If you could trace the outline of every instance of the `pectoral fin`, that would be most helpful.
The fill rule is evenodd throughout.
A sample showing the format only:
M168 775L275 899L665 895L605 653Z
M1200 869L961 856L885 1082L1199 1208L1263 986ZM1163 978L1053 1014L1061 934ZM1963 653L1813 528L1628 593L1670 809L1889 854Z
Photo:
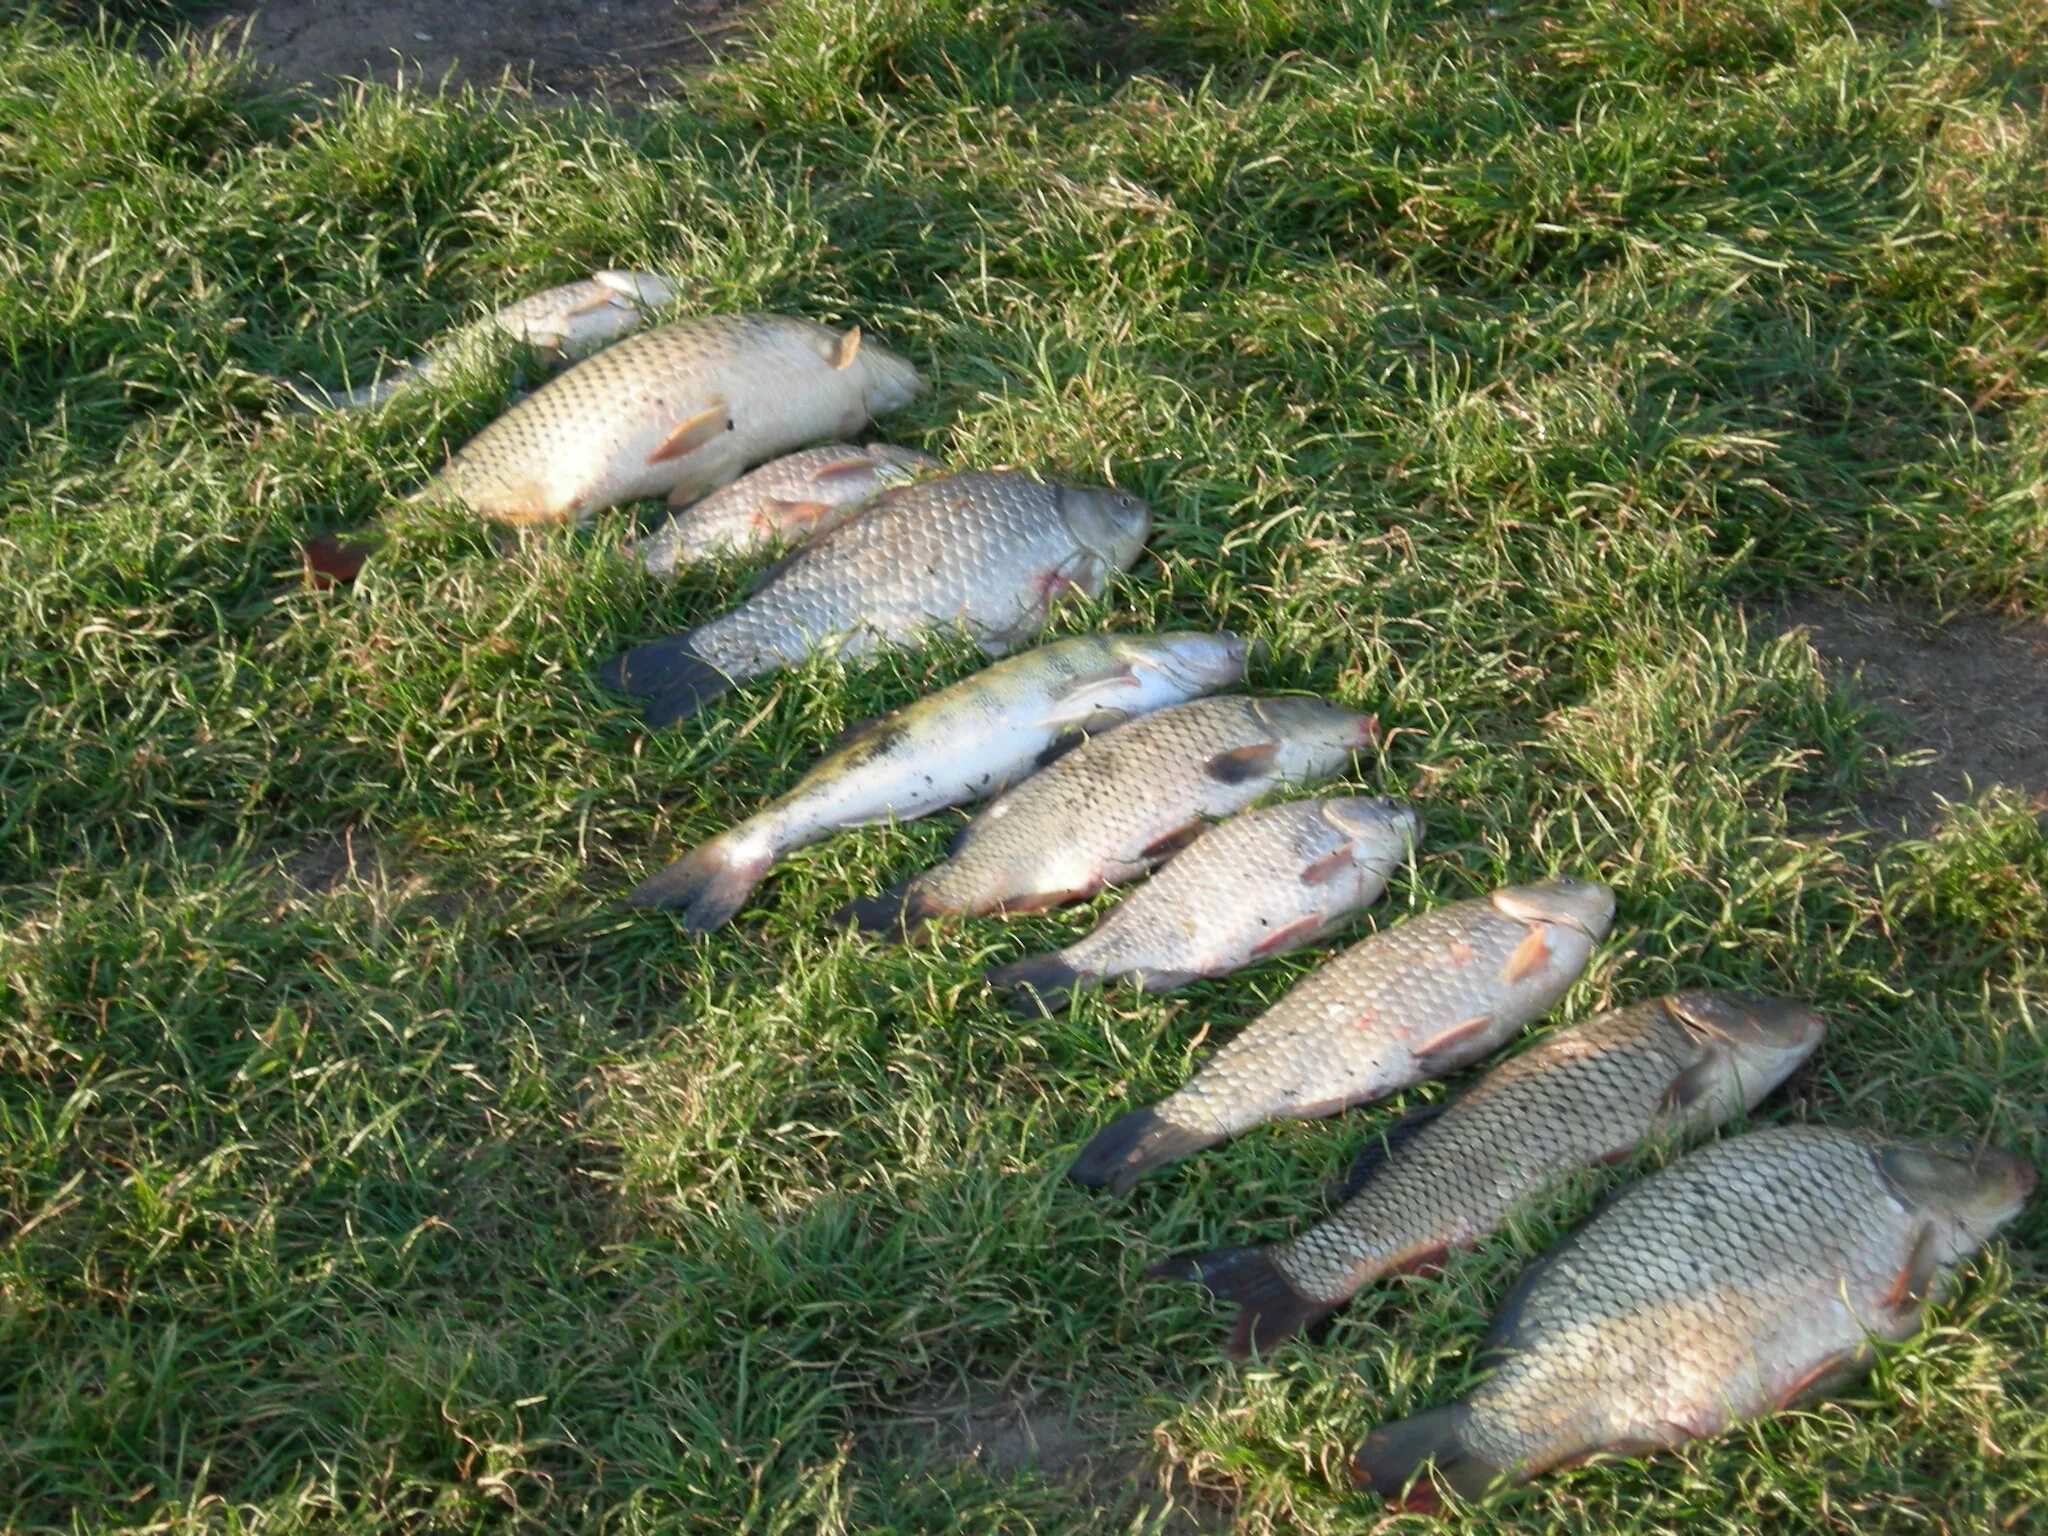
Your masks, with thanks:
M1099 717L1106 710L1114 710L1115 702L1126 698L1137 681L1136 669L1128 664L1110 670L1073 679L1061 690L1044 719L1046 725L1057 728L1075 725Z
M1940 1256L1933 1224L1923 1224L1916 1232L1911 1246L1890 1290L1883 1299L1883 1305L1895 1311L1915 1307L1927 1299L1940 1266Z
M1304 885L1315 886L1326 884L1354 865L1355 843L1346 842L1330 853L1316 860L1303 870L1300 879Z
M1225 784L1243 783L1270 772L1277 761L1280 745L1276 740L1216 753L1204 765L1208 777Z
M836 510L825 502L770 499L762 507L760 519L774 529L785 532L808 526Z
M843 370L851 366L859 353L862 337L859 325L851 327L839 337L830 361L835 370Z
M1320 919L1314 915L1307 915L1273 930L1264 936L1250 951L1252 957L1263 958L1293 948L1313 937L1320 925Z
M877 467L871 460L856 457L832 462L812 472L807 478L813 485L841 479L872 476L877 473Z
M706 407L679 423L648 456L648 464L665 462L679 458L712 441L732 427L728 405L722 400Z
M607 289L602 290L571 305L565 306L559 313L565 319L612 307L630 307L617 292Z
M1550 960L1547 928L1539 923L1531 928L1503 967L1500 978L1503 983L1512 984L1528 978L1544 968Z
M1696 1061L1676 1074L1668 1085L1659 1102L1659 1112L1668 1115L1683 1116L1690 1113L1706 1099L1725 1077L1725 1063L1718 1051L1709 1050Z
M1411 1056L1416 1060L1427 1064L1441 1058L1480 1034L1493 1023L1493 1016L1488 1014L1462 1021L1449 1027L1423 1043L1411 1048Z

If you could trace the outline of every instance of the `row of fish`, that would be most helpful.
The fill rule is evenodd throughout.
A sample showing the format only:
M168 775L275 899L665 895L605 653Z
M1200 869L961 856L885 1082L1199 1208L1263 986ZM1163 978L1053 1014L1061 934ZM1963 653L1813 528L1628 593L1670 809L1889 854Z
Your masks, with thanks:
M1334 777L1379 734L1372 718L1311 698L1243 696L1249 647L1228 634L1089 635L1026 649L1065 592L1096 594L1143 549L1152 516L1136 497L1006 472L951 473L926 454L852 438L926 389L913 366L860 334L769 314L703 318L641 331L675 288L653 273L602 273L513 306L366 392L302 394L324 409L373 403L501 336L573 367L519 402L459 451L427 491L506 524L578 520L632 498L662 496L681 509L631 550L651 574L770 549L788 551L728 613L605 663L601 679L644 700L651 724L678 720L728 689L826 652L851 659L953 626L1001 660L847 735L790 790L635 888L633 903L672 908L695 930L729 922L780 858L845 829L986 801L941 862L891 891L853 900L841 916L897 938L952 916L1040 911L1158 871L1072 944L991 970L1022 1008L1059 1008L1078 989L1122 978L1162 991L1325 938L1381 895L1422 838L1421 817L1396 801L1350 797L1257 802ZM1412 1509L1434 1507L1438 1485L1471 1497L1592 1455L1667 1447L1827 1390L1867 1366L1875 1341L1908 1337L1955 1267L2018 1212L2034 1171L1998 1150L1904 1144L1859 1131L1788 1125L1713 1142L1628 1187L1528 1273L1500 1309L1484 1348L1493 1368L1467 1398L1373 1430L1353 1460L1358 1482ZM1330 1217L1279 1243L1175 1254L1149 1275L1198 1282L1237 1307L1230 1352L1267 1351L1388 1274L1424 1272L1536 1205L1574 1170L1710 1131L1754 1109L1818 1048L1824 1023L1802 1003L1721 992L1676 992L1552 1032L1437 1109L1410 1116L1352 1167ZM1171 1094L1104 1127L1069 1169L1075 1182L1122 1192L1167 1164L1274 1120L1330 1115L1481 1061L1554 1006L1585 970L1616 914L1608 886L1567 877L1504 889L1386 926L1309 973Z

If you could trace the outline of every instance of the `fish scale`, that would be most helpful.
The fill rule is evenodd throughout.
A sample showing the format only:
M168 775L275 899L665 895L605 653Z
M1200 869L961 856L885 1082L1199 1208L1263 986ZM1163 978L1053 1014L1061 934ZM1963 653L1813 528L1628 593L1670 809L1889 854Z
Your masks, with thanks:
M1208 698L1161 711L1091 740L991 803L963 832L950 857L900 890L850 909L865 927L912 926L940 914L1038 910L1134 877L1162 859L1206 818L1230 815L1281 784L1316 780L1338 772L1355 752L1377 739L1373 718L1311 698Z
M2033 1171L2006 1153L1897 1144L1869 1133L1786 1125L1711 1144L1621 1192L1586 1227L1532 1267L1500 1311L1486 1343L1495 1367L1468 1399L1374 1431L1354 1462L1360 1481L1393 1497L1432 1462L1449 1485L1468 1496L1601 1451L1632 1453L1677 1445L1822 1391L1867 1365L1871 1338L1903 1340L1917 1330L1922 1300L1943 1293L1953 1266L2016 1214L2035 1182ZM1431 1508L1434 1494L1418 1487L1407 1507Z
M1414 809L1389 800L1297 800L1247 811L1204 833L1109 913L1090 935L1053 954L1029 958L989 973L991 984L1025 989L1041 1005L1058 1007L1081 982L1133 975L1147 991L1166 991L1200 977L1223 976L1265 957L1315 941L1383 894L1388 876L1408 855L1421 831Z
M746 314L697 318L634 335L568 369L507 411L459 449L428 491L450 494L481 515L516 524L582 518L622 501L661 495L687 501L731 480L750 465L808 442L858 431L876 413L906 404L925 388L914 368L879 345L795 317Z
M1756 1105L1817 1047L1824 1029L1817 1015L1791 1001L1695 991L1603 1014L1556 1033L1498 1067L1438 1115L1400 1129L1385 1156L1369 1151L1350 1178L1351 1197L1333 1216L1291 1239L1263 1248L1236 1248L1179 1257L1156 1267L1153 1274L1200 1280L1221 1296L1244 1303L1230 1340L1232 1353L1270 1349L1302 1326L1349 1300L1362 1286L1387 1273L1421 1267L1497 1228L1508 1213L1564 1173L1630 1152L1661 1128L1705 1128Z
M1070 1174L1079 1182L1126 1190L1147 1171L1272 1119L1316 1117L1377 1098L1483 1057L1554 1004L1582 972L1613 918L1613 892L1594 882L1558 879L1441 907L1380 931L1313 972L1217 1053L1182 1090L1107 1127L1084 1150Z
M1068 590L1099 595L1112 573L1138 558L1151 518L1142 500L1111 491L1046 483L1017 472L977 472L931 480L887 492L862 515L806 543L764 574L757 590L742 605L684 634L637 648L599 668L600 680L649 698L648 719L655 724L682 717L724 689L795 663L823 649L847 659L913 643L934 627L962 631L990 654L1000 656L1041 630L1055 601Z

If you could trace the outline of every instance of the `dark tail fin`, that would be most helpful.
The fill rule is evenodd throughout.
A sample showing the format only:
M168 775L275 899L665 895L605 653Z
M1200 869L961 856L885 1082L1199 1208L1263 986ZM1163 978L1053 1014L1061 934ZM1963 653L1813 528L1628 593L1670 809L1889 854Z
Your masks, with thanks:
M601 685L648 700L643 714L649 725L659 727L684 719L734 687L733 679L694 652L688 632L640 646L600 664L595 674Z
M638 885L626 898L631 906L646 908L681 908L683 925L695 931L709 931L731 920L773 865L773 849L757 845L728 832L708 842Z
M1076 1159L1068 1175L1074 1182L1090 1187L1108 1186L1115 1194L1127 1193L1147 1172L1226 1139L1224 1135L1176 1124L1161 1117L1154 1108L1148 1107L1128 1113L1098 1133Z
M835 922L852 925L863 931L905 943L915 937L938 911L916 888L916 881L906 881L875 895L855 898L835 912Z
M324 588L348 584L354 580L377 545L372 540L345 540L323 534L308 539L301 547L302 560L315 585Z
M1085 979L1084 974L1068 963L1059 951L1033 956L990 970L986 978L992 987L1017 991L1011 1003L1012 1010L1026 1017L1057 1010L1065 1006L1077 986Z
M1336 1310L1334 1306L1300 1294L1284 1276L1265 1248L1246 1246L1174 1255L1147 1270L1148 1278L1175 1278L1200 1282L1219 1298L1241 1303L1226 1351L1234 1358L1245 1358L1254 1351L1267 1355L1302 1328Z
M1373 1429L1354 1456L1351 1470L1358 1485L1379 1494L1391 1506L1408 1511L1433 1512L1442 1506L1437 1490L1423 1473L1433 1465L1439 1478L1464 1498L1480 1498L1505 1475L1503 1469L1479 1457L1464 1441L1468 1410L1463 1403L1456 1403Z

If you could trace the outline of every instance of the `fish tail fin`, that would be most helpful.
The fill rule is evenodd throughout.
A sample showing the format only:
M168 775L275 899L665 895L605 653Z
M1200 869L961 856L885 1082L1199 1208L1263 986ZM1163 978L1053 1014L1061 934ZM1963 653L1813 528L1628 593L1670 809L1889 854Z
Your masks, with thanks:
M1254 1351L1265 1356L1304 1327L1335 1311L1334 1305L1303 1295L1284 1275L1266 1247L1242 1246L1174 1255L1148 1269L1147 1278L1180 1279L1200 1282L1219 1298L1241 1303L1226 1351L1234 1358L1245 1358Z
M1466 1442L1469 1408L1461 1401L1374 1428L1351 1460L1353 1475L1359 1486L1377 1493L1393 1508L1428 1513L1441 1508L1441 1498L1425 1471L1433 1466L1438 1478L1464 1498L1479 1498L1506 1475L1506 1470L1483 1458Z
M343 539L325 533L308 538L301 546L301 556L309 576L318 587L327 588L350 583L355 579L376 547L376 539Z
M1224 1134L1179 1124L1162 1116L1154 1106L1129 1112L1100 1131L1081 1152L1067 1173L1074 1182L1089 1187L1108 1187L1116 1194L1128 1193L1147 1172L1226 1139Z
M1084 977L1083 973L1065 959L1062 951L1030 956L989 971L986 978L992 987L1017 992L1011 1003L1012 1010L1026 1017L1063 1008Z
M731 920L773 865L775 851L765 840L737 835L739 829L717 836L637 885L627 897L628 904L639 908L680 908L684 926L695 931L709 931Z
M603 686L647 700L643 714L649 725L660 727L686 718L734 687L733 679L694 651L691 633L680 634L634 648L599 665L595 675Z
M899 942L907 942L918 934L939 911L913 880L900 883L878 894L856 898L842 906L835 915L835 921Z

